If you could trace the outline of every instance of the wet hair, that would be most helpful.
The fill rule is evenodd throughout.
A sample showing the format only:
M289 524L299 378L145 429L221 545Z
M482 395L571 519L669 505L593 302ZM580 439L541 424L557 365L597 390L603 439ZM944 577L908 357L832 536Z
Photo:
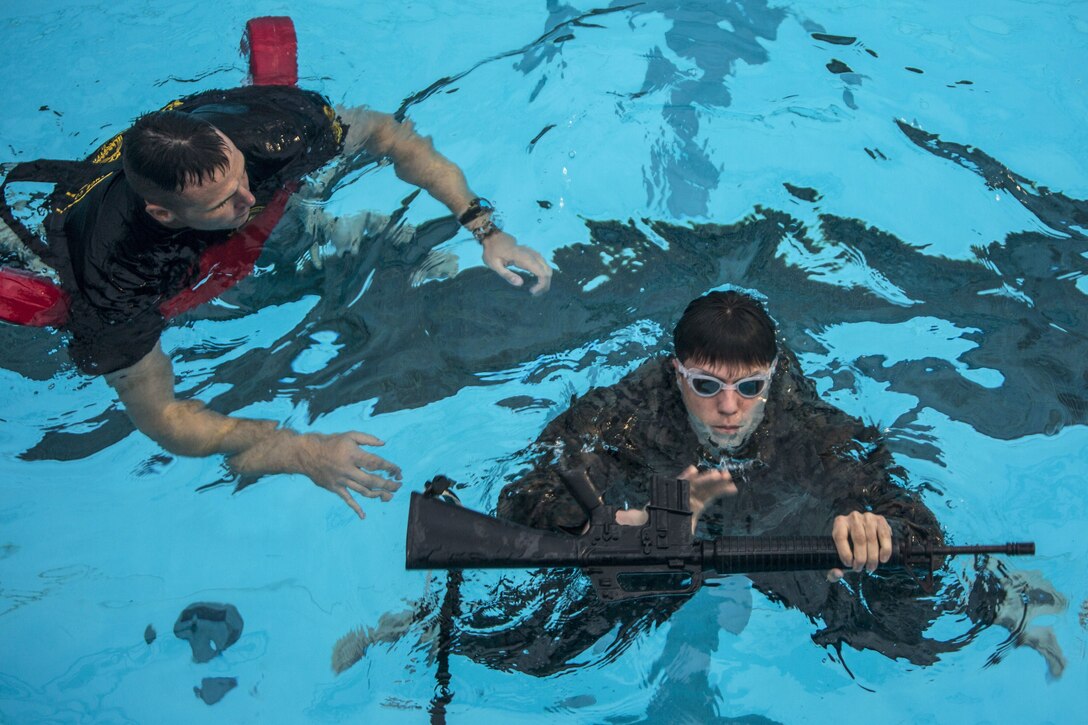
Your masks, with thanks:
M693 362L718 366L755 367L769 365L777 354L777 347L774 323L759 302L750 296L734 291L715 291L693 300L687 307L674 330L674 353L682 363Z
M229 168L230 160L223 138L212 124L191 114L175 111L160 111L141 116L124 135L122 158L126 176L135 191L147 201L163 204L177 201L176 195L191 186L196 186Z

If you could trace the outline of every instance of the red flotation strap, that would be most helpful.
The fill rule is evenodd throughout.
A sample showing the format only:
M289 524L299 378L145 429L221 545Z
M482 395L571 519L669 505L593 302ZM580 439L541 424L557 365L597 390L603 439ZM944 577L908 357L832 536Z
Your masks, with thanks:
M193 286L160 305L160 311L165 318L169 319L217 297L251 273L267 239L282 216L291 194L298 188L296 183L278 190L264 209L230 237L226 242L208 247L201 256L198 280Z
M279 190L261 212L224 242L207 248L200 258L198 282L161 305L160 312L168 319L217 297L250 273L269 235L281 218L288 199L297 188L296 183ZM68 320L69 295L46 277L7 267L0 267L0 320L23 325L60 327ZM248 21L242 43L242 52L248 54L250 76L254 85L294 85L297 81L297 42L293 24L289 17L257 17Z
M21 270L0 267L0 319L17 324L42 327L62 325L68 317L69 303L69 296L48 278Z

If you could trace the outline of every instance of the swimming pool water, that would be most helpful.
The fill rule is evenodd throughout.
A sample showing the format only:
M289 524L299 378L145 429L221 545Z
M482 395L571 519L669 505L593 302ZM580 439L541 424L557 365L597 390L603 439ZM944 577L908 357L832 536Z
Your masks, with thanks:
M184 94L244 81L236 41L250 16L291 14L299 36L301 83L341 102L404 110L503 212L510 231L557 261L568 281L540 300L527 299L481 273L476 244L463 234L441 246L462 268L451 281L425 281L387 257L299 282L270 264L250 286L165 335L183 393L308 431L365 430L388 441L381 454L403 466L407 490L358 521L344 505L298 477L272 477L232 495L228 479L221 460L174 459L127 425L108 387L73 370L59 334L2 327L0 445L0 718L6 722L421 722L434 692L434 664L418 633L379 647L339 676L329 666L334 643L443 585L401 568L407 492L439 472L464 483L466 504L487 510L523 448L572 395L615 380L661 346L687 300L712 287L733 283L759 290L826 399L887 429L894 450L956 543L1035 539L1040 555L1008 565L1039 572L1068 600L1068 608L1033 623L1052 627L1068 665L1055 680L1036 651L1003 647L1008 631L992 626L965 649L924 668L847 648L839 658L813 644L808 619L756 595L751 621L739 635L720 632L704 662L682 646L717 604L705 591L614 660L545 679L494 671L454 655L448 721L676 722L751 716L779 722L1072 722L1086 709L1084 623L1088 453L1086 260L1088 2L790 3L661 0L594 6L545 2L291 3L58 1L0 7L8 102L0 122L3 161L81 157L143 112ZM199 664L171 628L184 607L198 601L231 602L246 620L242 637L218 658ZM397 210L411 190L384 167L348 178L325 205L330 214ZM191 689L210 677L236 677L237 687L209 707ZM444 210L422 195L407 205L406 220L419 227ZM702 224L727 225L719 243L687 242L685 229Z

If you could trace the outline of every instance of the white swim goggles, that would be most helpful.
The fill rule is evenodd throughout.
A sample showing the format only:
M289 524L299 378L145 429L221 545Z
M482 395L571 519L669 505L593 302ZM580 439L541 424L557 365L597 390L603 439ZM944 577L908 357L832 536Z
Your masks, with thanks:
M758 397L765 390L775 371L777 363L777 355L772 362L767 372L747 377L739 380L734 383L728 383L706 373L689 370L677 359L677 369L680 374L687 382L692 392L698 396L707 398L715 396L723 389L733 390L742 397L750 399Z

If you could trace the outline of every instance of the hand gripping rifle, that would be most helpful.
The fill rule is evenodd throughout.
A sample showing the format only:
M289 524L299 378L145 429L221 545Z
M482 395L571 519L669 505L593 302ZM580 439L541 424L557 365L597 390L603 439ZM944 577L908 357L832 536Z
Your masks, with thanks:
M663 595L687 595L697 590L705 576L781 571L826 570L843 566L831 536L768 537L754 536L698 540L693 538L688 481L657 478L652 485L647 522L639 527L615 523L617 507L605 506L582 468L563 476L571 493L588 515L588 528L578 536L535 529L465 509L441 500L451 482L440 476L428 483L424 494L412 492L407 530L406 569L525 568L579 567L589 576L600 599L608 601ZM926 591L932 591L934 573L948 556L976 554L1034 555L1034 542L986 546L936 546L912 533L895 540L889 565L905 567ZM919 581L914 569L926 571L926 584Z

